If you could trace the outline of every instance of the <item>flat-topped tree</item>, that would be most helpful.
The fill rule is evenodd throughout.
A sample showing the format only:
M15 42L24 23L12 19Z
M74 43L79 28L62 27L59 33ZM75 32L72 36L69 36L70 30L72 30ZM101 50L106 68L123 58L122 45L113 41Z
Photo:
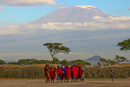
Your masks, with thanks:
M120 49L121 51L125 51L130 50L130 38L128 39L118 43L117 46L122 47Z
M44 47L45 45L48 49L53 60L53 62L55 57L54 56L59 53L62 53L67 54L71 51L70 48L63 46L63 44L61 43L47 43L43 44Z

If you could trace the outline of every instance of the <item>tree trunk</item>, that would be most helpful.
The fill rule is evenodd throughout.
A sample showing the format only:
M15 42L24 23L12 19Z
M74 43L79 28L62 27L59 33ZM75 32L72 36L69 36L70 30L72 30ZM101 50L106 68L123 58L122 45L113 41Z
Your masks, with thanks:
M54 62L54 56L50 50L50 54L53 60L53 64Z

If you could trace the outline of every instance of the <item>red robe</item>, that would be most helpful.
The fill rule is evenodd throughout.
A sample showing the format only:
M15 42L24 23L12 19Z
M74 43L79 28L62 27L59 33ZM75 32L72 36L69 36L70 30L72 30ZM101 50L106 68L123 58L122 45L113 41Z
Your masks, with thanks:
M49 72L51 79L54 79L55 75L55 71L53 67L51 68L50 66Z
M72 68L73 74L73 76L76 80L78 78L78 74L79 70L77 66L73 66L73 70Z
M48 67L44 67L44 70L46 78L50 79L50 75L48 70L49 68Z
M57 68L56 72L60 77L61 79L62 75L62 71L63 73L62 69Z
M66 80L67 79L71 78L70 77L71 72L69 67L67 67L65 75Z
M83 66L80 66L79 69L79 76L82 77L83 71Z

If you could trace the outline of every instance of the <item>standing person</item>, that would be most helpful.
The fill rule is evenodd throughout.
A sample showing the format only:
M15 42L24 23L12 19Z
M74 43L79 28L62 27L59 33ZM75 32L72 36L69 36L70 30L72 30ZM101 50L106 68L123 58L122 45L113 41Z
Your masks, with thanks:
M67 67L65 66L66 67L61 66L62 71L61 82L63 82L63 78L64 79Z
M78 79L79 77L80 81L82 80L83 70L84 72L83 66L78 65L79 69L79 74Z
M56 67L54 65L54 79L56 76Z
M52 68L52 64L49 69L50 76L51 78L51 83L53 81L54 82L55 75L55 71L53 67Z
M69 69L68 64L66 67L65 78L67 81L68 83L69 81L69 79L71 74L70 67Z
M47 63L45 67L44 66L44 71L46 78L46 82L47 84L50 79L49 69L49 65Z
M114 82L114 71L112 70L111 69L110 74L112 82Z
M71 74L71 82L72 82L74 78L73 77L73 66L72 64L70 68Z
M57 71L56 69L57 77L57 81L60 79L62 79L62 70L59 65L58 67L57 65Z
M73 73L74 81L77 80L78 82L78 74L79 70L76 64L75 66L74 64L73 69Z

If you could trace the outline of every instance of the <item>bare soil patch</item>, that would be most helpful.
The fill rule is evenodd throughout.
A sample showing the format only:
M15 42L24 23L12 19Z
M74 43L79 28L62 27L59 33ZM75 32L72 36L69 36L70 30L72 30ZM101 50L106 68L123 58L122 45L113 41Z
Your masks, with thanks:
M61 83L55 83L57 82L53 83L46 83L44 79L0 79L0 87L130 87L130 79L115 79L113 83L111 80L112 79L85 79L85 81L81 82L77 82Z

